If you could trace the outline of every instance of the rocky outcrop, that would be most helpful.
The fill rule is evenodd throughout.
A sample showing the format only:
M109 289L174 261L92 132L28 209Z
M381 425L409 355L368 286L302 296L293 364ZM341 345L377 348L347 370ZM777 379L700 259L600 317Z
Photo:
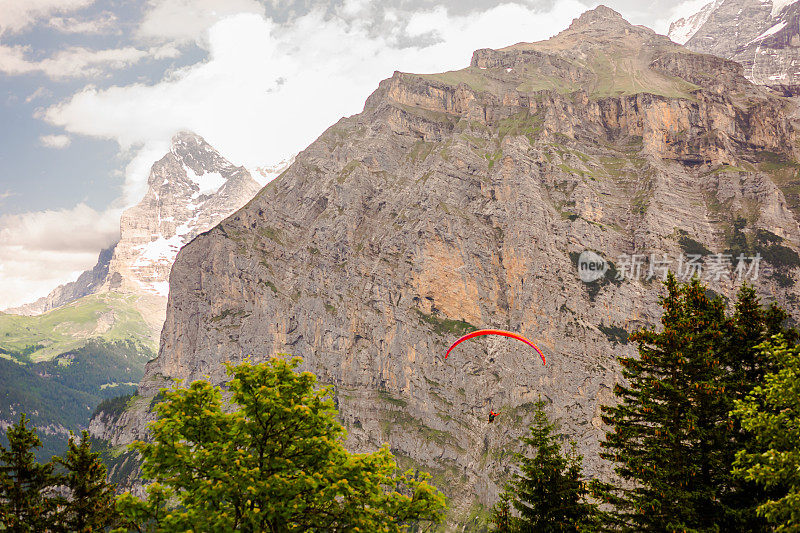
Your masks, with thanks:
M106 249L101 251L97 263L93 269L82 273L75 281L59 286L48 294L32 303L18 307L6 309L4 313L32 316L42 314L93 293L99 289L108 277L109 264L116 244Z
M509 455L531 419L531 404L544 398L549 415L578 443L590 476L606 476L609 467L598 458L598 442L604 433L599 406L613 401L612 388L619 378L616 356L635 354L625 332L659 321L658 281L633 277L628 258L667 254L674 261L688 251L724 252L735 235L758 247L760 231L781 242L791 256L800 241L800 230L783 171L795 168L795 131L787 104L745 81L735 63L694 54L645 28L632 26L608 8L597 8L550 41L476 52L469 68L436 75L397 74L380 84L359 115L342 119L299 155L294 164L243 208L182 249L171 271L169 304L158 358L149 363L134 407L124 413L109 438L118 446L145 436L151 401L162 386L208 377L218 384L226 379L222 362L290 353L304 357L305 367L333 386L351 450L366 451L388 442L402 465L427 469L450 497L454 524L474 506L492 504L509 471ZM443 355L449 343L470 327L497 327L518 331L537 341L547 356L547 366L523 346L492 338L462 345L446 362ZM761 294L797 312L796 265L768 265L755 282ZM608 261L610 275L590 284L582 282L575 267L580 252L593 249ZM715 292L733 298L738 284L734 276L707 280ZM720 78L737 83L742 92L731 94L718 87ZM490 407L503 414L492 426L484 421Z
M758 0L716 0L703 7L698 13L688 18L676 21L670 26L669 37L695 51L728 58L743 64L745 76L754 83L769 86L788 96L800 93L800 2L789 0L762 1Z
M124 292L147 292L167 297L169 270L179 249L202 231L206 231L252 198L260 188L247 170L230 163L200 137L183 131L173 138L170 152L153 165L148 180L148 190L140 203L124 212L121 219L121 237L109 266L108 286Z

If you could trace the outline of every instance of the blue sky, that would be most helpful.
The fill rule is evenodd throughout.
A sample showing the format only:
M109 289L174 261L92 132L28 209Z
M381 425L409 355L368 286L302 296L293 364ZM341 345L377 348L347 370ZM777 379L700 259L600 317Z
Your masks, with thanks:
M417 0L0 0L0 309L36 299L93 265L98 252L117 238L119 213L142 197L149 167L165 153L171 135L186 128L203 136L234 163L254 167L273 164L301 150L341 116L359 113L367 96L393 71L436 72L464 67L474 49L544 39L567 27L573 18L598 3L580 0L455 0L440 2ZM604 2L637 24L644 24L664 32L670 20L697 10L704 2L621 0Z

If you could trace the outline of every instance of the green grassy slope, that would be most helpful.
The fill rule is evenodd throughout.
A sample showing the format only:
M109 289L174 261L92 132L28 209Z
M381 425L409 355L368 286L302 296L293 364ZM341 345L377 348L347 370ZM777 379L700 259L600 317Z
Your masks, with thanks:
M38 362L52 359L61 353L84 346L87 339L96 338L111 342L121 340L134 340L155 350L154 335L135 306L136 296L111 293L104 293L85 297L42 315L32 317L0 313L0 355L22 361Z
M70 430L77 432L86 427L93 411L103 399L135 392L136 385L143 376L145 363L156 356L155 334L136 307L136 296L105 293L85 297L42 315L30 317L0 313L0 420L8 423L17 422L21 413L26 413L37 428L44 445L38 453L39 459L47 459L54 454L62 454L66 445L66 432ZM5 433L0 431L0 443L5 441Z

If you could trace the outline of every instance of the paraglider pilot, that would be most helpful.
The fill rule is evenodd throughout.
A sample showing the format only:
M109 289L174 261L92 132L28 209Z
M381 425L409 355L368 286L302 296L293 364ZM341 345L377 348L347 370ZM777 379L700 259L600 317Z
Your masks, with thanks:
M488 417L488 422L491 423L494 421L495 417L499 415L499 413L495 413L494 411L490 409L490 413Z

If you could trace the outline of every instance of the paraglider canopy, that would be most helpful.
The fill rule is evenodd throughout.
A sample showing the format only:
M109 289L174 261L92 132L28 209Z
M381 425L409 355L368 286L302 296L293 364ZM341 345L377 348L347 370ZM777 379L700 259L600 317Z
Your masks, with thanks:
M461 343L465 341L479 336L488 335L499 335L515 339L523 342L535 349L541 357L543 364L546 364L545 356L539 348L535 344L519 334L512 332L502 330L490 329L481 329L465 335L454 342L447 351L445 358L446 360L452 350Z

